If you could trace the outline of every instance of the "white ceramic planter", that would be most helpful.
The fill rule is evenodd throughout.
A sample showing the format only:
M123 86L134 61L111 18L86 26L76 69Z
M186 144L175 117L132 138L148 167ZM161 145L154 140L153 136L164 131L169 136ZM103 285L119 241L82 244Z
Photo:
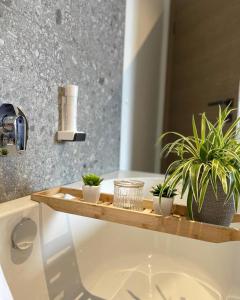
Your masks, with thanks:
M97 203L99 199L100 195L100 186L93 186L83 185L82 189L83 191L83 197L85 202Z
M158 196L154 196L153 199L153 204L154 212L157 214L161 214L165 216L167 216L171 214L173 203L174 198L168 198L162 197L161 200L161 205L159 202L159 198Z

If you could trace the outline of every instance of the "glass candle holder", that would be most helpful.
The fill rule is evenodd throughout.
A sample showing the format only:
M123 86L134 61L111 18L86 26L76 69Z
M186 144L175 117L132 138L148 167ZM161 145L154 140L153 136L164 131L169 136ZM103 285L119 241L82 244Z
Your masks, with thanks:
M114 196L113 205L117 207L134 210L139 210L137 211L143 210L143 190L144 182L135 180L118 180L114 181Z

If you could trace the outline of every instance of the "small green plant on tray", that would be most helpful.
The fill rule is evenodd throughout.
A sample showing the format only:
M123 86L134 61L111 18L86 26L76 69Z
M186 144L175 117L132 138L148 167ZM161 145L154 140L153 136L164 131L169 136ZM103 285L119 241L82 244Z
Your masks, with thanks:
M4 148L2 149L0 149L0 156L4 156L8 155L8 150Z
M152 190L150 191L153 195L154 196L160 196L161 193L161 197L170 198L175 197L173 196L177 195L177 189L173 189L173 191L170 186L165 186L165 188L162 184L158 184L158 185L152 187Z
M83 175L82 178L85 185L92 186L99 186L100 184L103 180L104 179L100 177L95 174L91 173L85 175Z

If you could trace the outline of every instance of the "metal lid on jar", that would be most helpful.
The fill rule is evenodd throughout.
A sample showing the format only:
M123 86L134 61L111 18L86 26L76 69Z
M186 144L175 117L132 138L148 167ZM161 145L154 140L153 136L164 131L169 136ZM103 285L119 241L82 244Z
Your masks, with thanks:
M115 180L114 183L115 186L129 188L140 188L144 186L144 182L143 181L135 180Z

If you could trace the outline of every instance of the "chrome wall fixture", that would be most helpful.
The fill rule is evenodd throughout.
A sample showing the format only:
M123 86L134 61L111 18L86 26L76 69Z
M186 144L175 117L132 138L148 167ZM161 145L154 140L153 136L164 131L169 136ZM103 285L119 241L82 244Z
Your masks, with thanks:
M26 117L19 107L6 103L5 103L0 106L0 156L5 156L18 153L23 153L26 149L28 137L28 123Z

